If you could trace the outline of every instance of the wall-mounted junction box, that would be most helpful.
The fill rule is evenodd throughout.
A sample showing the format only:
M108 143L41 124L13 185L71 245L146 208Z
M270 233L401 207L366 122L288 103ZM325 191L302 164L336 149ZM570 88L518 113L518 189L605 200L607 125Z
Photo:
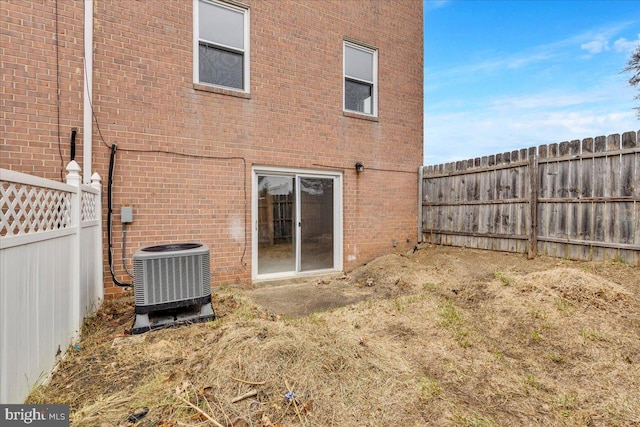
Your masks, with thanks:
M120 213L121 217L121 222L124 223L129 223L133 222L133 207L131 206L123 206Z

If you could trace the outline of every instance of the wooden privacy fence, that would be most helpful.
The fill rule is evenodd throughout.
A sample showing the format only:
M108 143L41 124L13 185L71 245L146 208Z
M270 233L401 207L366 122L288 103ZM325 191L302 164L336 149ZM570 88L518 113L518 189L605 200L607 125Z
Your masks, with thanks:
M425 167L421 168L421 233L425 241L438 244L524 253L532 257L538 253L558 257L587 260L615 259L640 266L640 133L628 132L621 135L616 134L535 147L458 162Z
M74 160L68 165L67 183L53 181L0 168L0 403L21 403L32 388L46 377L73 341L79 337L83 318L97 308L103 297L102 237L101 216L101 187L99 174L92 175L92 185L81 185L80 166Z

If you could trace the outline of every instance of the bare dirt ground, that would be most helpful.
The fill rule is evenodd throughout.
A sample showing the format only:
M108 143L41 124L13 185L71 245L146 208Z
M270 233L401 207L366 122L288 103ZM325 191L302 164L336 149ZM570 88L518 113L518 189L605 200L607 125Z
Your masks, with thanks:
M125 334L133 321L133 307L130 301L109 302L85 324L82 341L71 349L48 385L35 389L28 401L71 404L73 425L109 427L122 425L159 426L203 425L236 426L640 426L640 269L616 262L580 262L542 257L530 261L520 255L456 248L423 246L412 252L384 256L344 276L311 280L306 283L261 286L254 289L220 289L213 295L217 321L156 331L132 337Z

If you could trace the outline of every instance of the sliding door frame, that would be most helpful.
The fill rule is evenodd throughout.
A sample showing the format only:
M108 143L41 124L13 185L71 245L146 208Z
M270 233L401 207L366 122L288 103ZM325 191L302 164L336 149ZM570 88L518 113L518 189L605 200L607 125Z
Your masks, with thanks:
M252 273L252 280L264 280L295 277L343 270L343 176L342 172L332 171L294 168L285 168L265 166L252 166L251 217L252 259L251 265ZM295 241L296 249L296 270L278 273L258 274L258 247L259 243L258 228L258 175L292 176L296 185L296 193L300 192L297 186L299 177L308 178L334 178L333 211L333 268L300 272L300 245L299 241L300 229L297 225L298 217L294 226L296 237ZM299 216L300 211L299 202L296 197L294 208Z

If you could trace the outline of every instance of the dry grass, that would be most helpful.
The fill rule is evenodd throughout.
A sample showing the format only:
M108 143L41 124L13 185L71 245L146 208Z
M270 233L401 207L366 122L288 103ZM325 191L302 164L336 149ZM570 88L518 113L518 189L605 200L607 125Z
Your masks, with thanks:
M293 319L264 311L239 291L218 292L213 303L219 317L215 322L152 332L114 342L131 324L133 317L131 302L108 302L95 317L87 321L79 350L71 350L48 386L35 389L29 402L70 403L73 426L132 425L127 419L137 408L150 408L137 426L221 425L226 426L450 426L631 426L640 424L640 281L637 269L617 263L582 263L544 258L529 262L516 255L459 249L425 247L414 253L385 256L351 273L342 286L371 286L373 298L355 305ZM292 390L296 398L284 398Z

